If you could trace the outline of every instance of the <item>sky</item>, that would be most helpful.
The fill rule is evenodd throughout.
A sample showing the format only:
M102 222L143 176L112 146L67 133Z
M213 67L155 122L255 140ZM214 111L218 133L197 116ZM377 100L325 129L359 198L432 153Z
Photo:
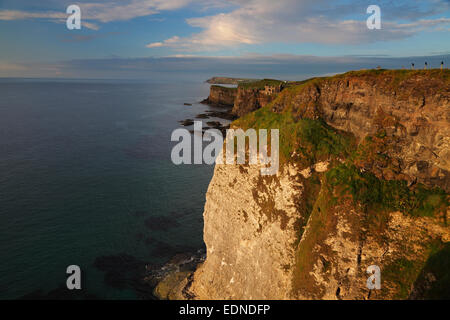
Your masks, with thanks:
M222 75L256 77L283 77L289 81L310 76L332 74L352 69L373 68L379 65L388 68L409 67L412 61L419 67L426 61L436 68L442 60L450 64L450 0L396 0L392 1L308 0L96 0L74 1L70 0L0 0L0 77L98 78L125 79L169 78L177 74L208 76ZM78 5L81 11L81 29L69 30L66 25L68 5ZM378 5L381 11L381 29L368 29L366 21L372 14L366 11L370 5Z

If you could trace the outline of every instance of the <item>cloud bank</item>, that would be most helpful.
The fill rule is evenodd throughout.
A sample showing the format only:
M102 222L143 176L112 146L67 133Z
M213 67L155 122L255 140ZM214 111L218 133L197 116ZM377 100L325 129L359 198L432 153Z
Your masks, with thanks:
M251 45L269 43L289 43L358 44L401 39L409 37L421 31L431 31L437 28L448 28L450 21L449 17L426 19L426 17L449 10L449 1L431 1L426 5L417 1L378 1L382 11L382 29L377 31L369 30L366 26L366 5L361 2L351 3L347 1L303 0L285 0L281 1L265 0L252 0L242 1L231 1L239 7L228 13L222 13L210 16L186 19L188 24L202 30L189 37L175 37L162 41L148 44L147 48L168 47L182 51L198 51L219 50L225 47L237 47L243 45Z
M268 0L120 0L104 1L98 0L64 1L44 0L34 6L43 8L31 11L0 9L0 20L6 21L32 19L42 19L58 23L65 22L67 15L62 10L70 4L78 4L82 11L83 26L93 30L98 30L104 24L117 21L128 21L136 18L147 17L164 12L189 9L198 12L198 16L186 19L186 23L193 32L190 36L182 36L174 34L168 38L146 44L147 49L168 48L174 51L195 53L196 52L213 51L244 46L267 44L299 44L303 43L336 44L360 44L403 39L424 31L450 31L450 1L446 0L378 0L377 5L381 6L382 18L382 30L367 30L366 23L367 16L366 9L370 2L342 0L284 0L280 1ZM204 15L211 7L215 13L211 15ZM22 0L18 0L19 7Z

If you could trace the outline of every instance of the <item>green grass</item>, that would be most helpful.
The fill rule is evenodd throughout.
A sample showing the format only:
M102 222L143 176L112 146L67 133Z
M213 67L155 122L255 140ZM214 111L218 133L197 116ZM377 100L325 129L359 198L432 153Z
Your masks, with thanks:
M444 244L436 244L432 246L431 254L426 263L420 276L416 282L423 281L423 277L427 274L432 273L437 280L431 284L431 288L425 293L424 298L427 299L450 299L450 243L446 243Z
M225 91L231 91L229 92L237 91L237 88L233 87L228 87L217 85L211 85L211 88L215 88Z
M316 286L315 279L310 273L313 267L317 257L317 253L313 250L317 243L322 243L330 231L330 210L335 205L335 201L330 201L330 196L327 188L322 187L318 195L314 198L315 202L308 223L309 224L308 235L303 240L297 248L295 270L294 268L293 288L294 294L298 291L303 291L318 298L323 294L322 288Z
M450 299L450 243L443 243L439 240L433 240L428 243L425 249L424 257L413 260L403 257L396 259L385 266L382 271L382 282L386 282L395 285L399 288L394 297L396 299L407 299L409 296L413 287L424 287L425 282L428 282L427 288L420 298L429 299ZM436 280L430 283L425 277L431 273Z
M338 165L327 172L327 181L331 187L340 190L341 195L350 194L355 202L362 204L367 209L379 209L391 211L397 211L414 216L432 216L438 211L445 208L449 205L445 191L439 188L427 188L420 184L414 189L408 188L406 181L394 180L383 180L379 179L373 174L369 172L361 172L355 165L346 163Z
M371 76L388 76L398 80L403 80L409 77L420 75L425 75L435 77L440 77L447 80L450 74L450 70L448 69L441 70L438 68L423 70L420 66L416 66L416 70L408 69L367 69L352 71L337 75L334 77L341 77L356 76L360 77Z
M321 120L303 119L296 121L290 112L275 113L270 110L270 104L233 122L233 127L241 128L245 130L251 128L256 129L279 129L280 137L279 145L280 149L280 160L290 161L291 156L294 151L302 156L302 160L305 161L305 165L310 165L320 160L329 158L333 156L345 156L349 154L352 148L352 136L340 133Z
M411 287L419 275L421 270L422 262L418 261L409 260L403 257L392 262L383 268L381 275L382 284L384 282L397 285L398 289L394 295L394 299L407 299L409 295Z
M274 86L274 87L284 83L284 81L277 80L273 79L265 79L261 80L252 82L239 83L238 87L240 88L247 89L264 89L266 85L270 86Z

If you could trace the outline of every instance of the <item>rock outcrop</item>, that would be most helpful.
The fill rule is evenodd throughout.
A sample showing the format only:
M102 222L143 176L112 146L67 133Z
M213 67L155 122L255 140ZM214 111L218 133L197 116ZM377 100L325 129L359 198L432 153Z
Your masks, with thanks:
M235 116L241 117L249 113L265 106L274 100L277 96L283 89L283 84L281 81L271 80L266 80L268 79L244 85L238 86L237 93L232 112Z
M276 80L265 79L263 80L240 83L236 88L227 87L216 85L211 85L210 89L210 93L207 99L203 100L202 103L220 107L232 108L231 112L234 116L241 117L249 113L267 105L275 99L283 89L286 83Z
M208 104L214 106L221 107L230 108L234 106L234 102L236 98L237 92L237 88L227 87L215 85L211 85L210 89L210 93L207 99L203 100L202 103Z
M276 176L261 176L259 165L217 165L207 192L204 214L204 238L207 249L207 258L189 278L189 287L181 285L183 292L178 298L212 299L396 299L449 298L450 242L450 229L448 225L450 178L450 83L448 70L408 71L370 70L311 80L285 89L264 107L235 121L232 126L242 128L278 128L280 132L280 148L281 168ZM381 290L369 290L367 286L367 268L374 265L381 269Z

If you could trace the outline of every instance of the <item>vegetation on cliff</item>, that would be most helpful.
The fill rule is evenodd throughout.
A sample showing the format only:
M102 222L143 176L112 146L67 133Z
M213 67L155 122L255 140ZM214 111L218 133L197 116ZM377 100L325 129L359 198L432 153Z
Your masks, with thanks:
M279 129L280 171L274 176L261 176L259 166L217 164L206 198L204 239L207 246L207 258L192 277L192 285L179 285L196 298L240 299L396 299L449 298L450 230L447 224L450 186L450 91L449 70L361 70L338 75L282 84L281 92L264 86L280 84L269 80L238 86L234 109L240 118L232 123L231 128L254 129ZM381 273L381 291L367 288L368 266L379 266Z
M259 79L243 78L220 77L219 77L213 77L209 79L205 82L212 84L229 84L236 85L240 83L245 83L259 81Z
M447 213L450 197L448 193L440 187L418 183L402 172L402 159L392 155L402 142L405 129L397 118L379 109L372 121L374 132L366 134L362 140L353 134L331 127L325 120L317 98L323 86L330 86L335 82L341 84L352 78L371 83L391 92L400 99L407 99L411 96L439 96L448 89L450 72L446 70L365 70L350 72L332 77L316 78L289 86L273 102L262 108L246 115L232 123L232 127L260 129L280 129L280 163L293 163L303 169L320 161L328 161L331 165L326 173L314 173L304 183L307 196L302 206L303 214L300 230L293 284L295 293L308 292L310 297L319 297L324 294L324 289L317 285L316 278L312 277L317 259L321 260L323 276L328 278L331 254L329 246L322 243L336 225L338 213L354 211L361 212L362 218L354 224L369 232L380 242L384 244L391 212L400 212L412 218L431 217L447 228ZM380 296L403 299L412 296L434 298L448 297L450 251L448 244L434 238L422 241L418 252L409 252L405 243L404 254L387 262L383 269L383 275L388 286ZM425 85L414 87L417 76L428 79ZM427 285L425 292L411 292L411 288L419 288ZM435 278L432 284L427 284L427 276L431 272ZM307 220L309 228L308 235L303 237ZM316 244L321 244L321 251L315 251ZM364 242L365 234L359 234L360 241ZM340 287L335 294L339 299Z
M262 79L262 80L247 82L240 83L239 82L238 87L244 89L264 89L266 85L267 86L271 86L274 87L282 85L284 81L272 79Z
M245 116L233 122L233 127L245 129L251 128L255 129L279 129L280 141L279 140L280 154L280 162L284 163L295 160L301 162L304 166L311 165L318 161L327 159L331 156L337 157L349 155L353 143L351 135L336 130L328 125L323 120L302 119L296 120L293 116L291 112L275 113L270 110L270 106L267 106Z

